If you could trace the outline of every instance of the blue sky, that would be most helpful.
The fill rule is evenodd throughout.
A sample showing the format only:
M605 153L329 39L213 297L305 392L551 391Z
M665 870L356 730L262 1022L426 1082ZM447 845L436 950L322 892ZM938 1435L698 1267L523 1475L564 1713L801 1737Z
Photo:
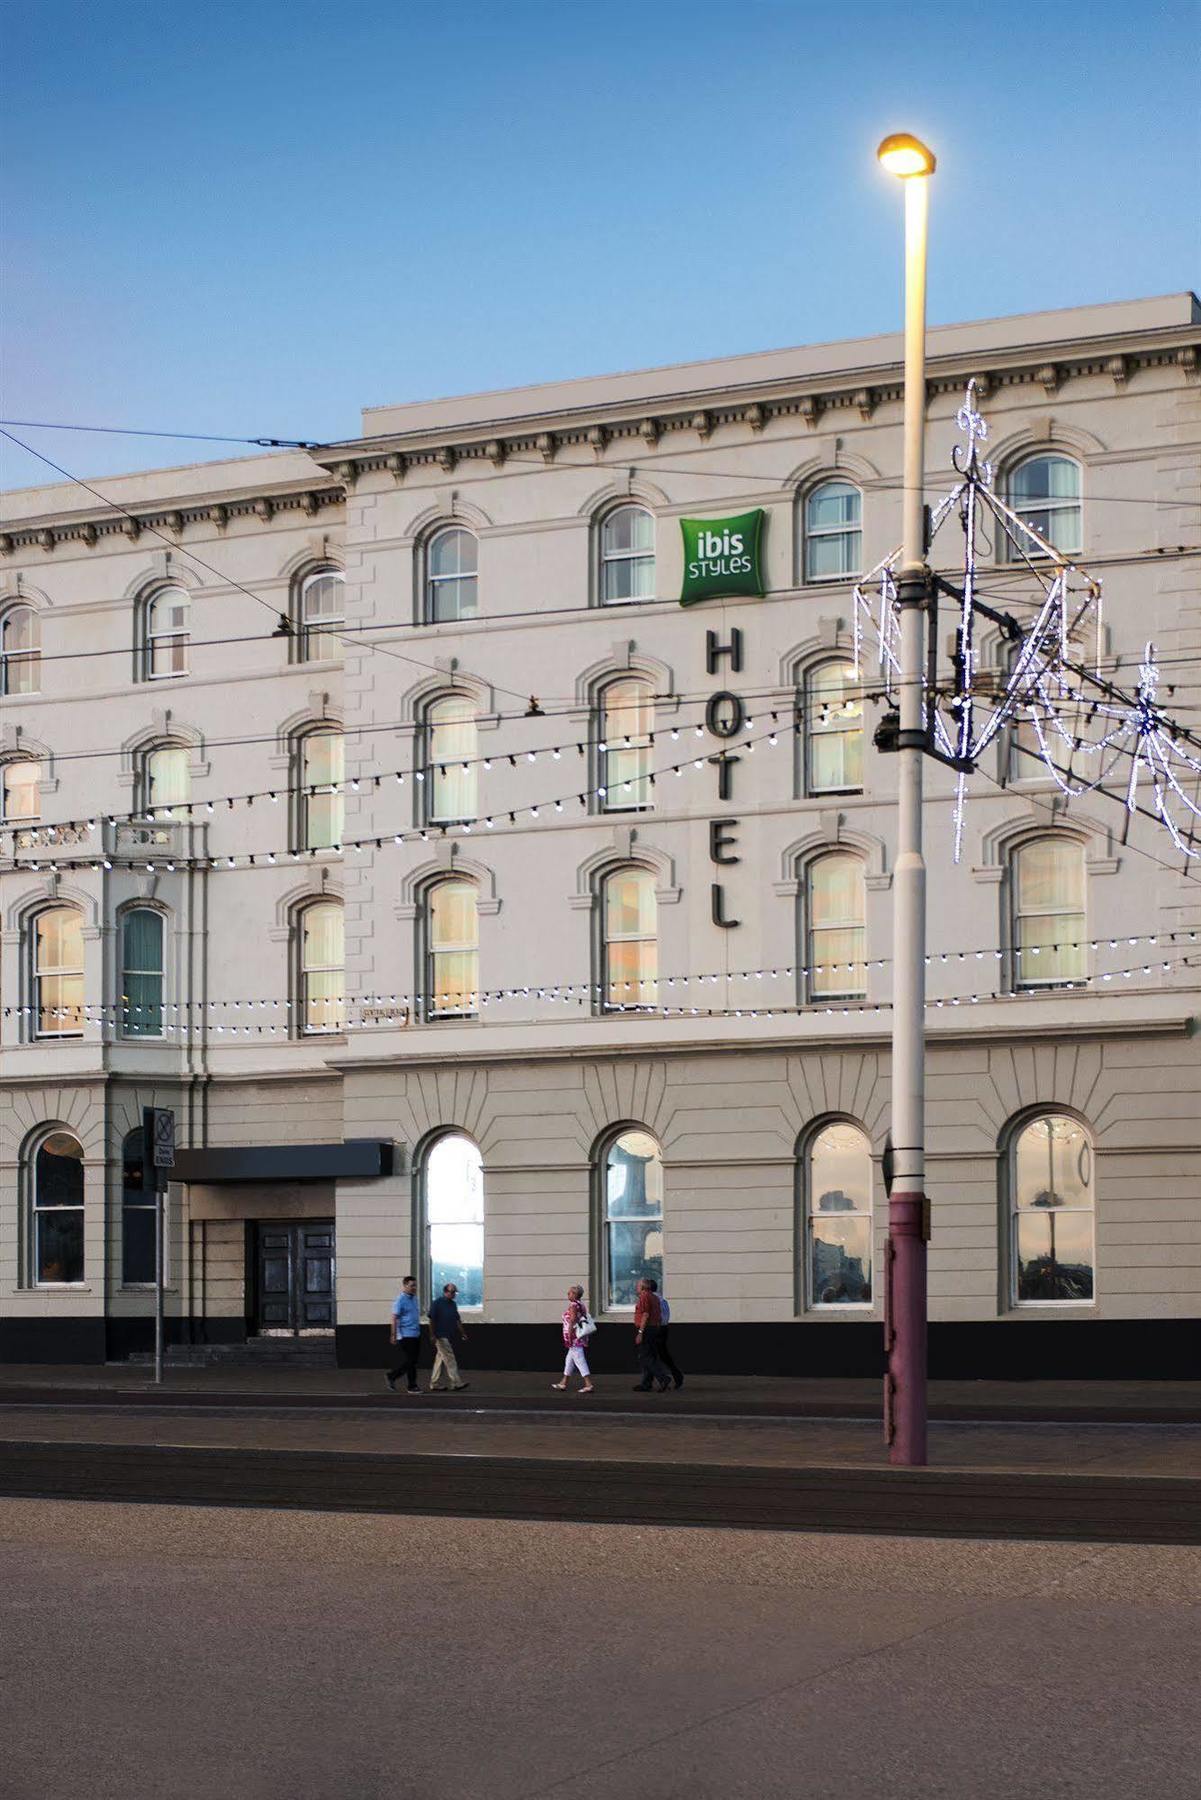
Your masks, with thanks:
M1201 278L1196 46L1201 4L1028 3L942 7L798 0L464 0L435 5L405 0L92 0L10 0L3 12L3 416L327 439L355 433L360 406L875 332L898 323L900 202L872 154L885 130L913 128L937 148L929 311L933 323L1193 288ZM39 448L81 475L201 459L221 447L30 432ZM49 478L31 458L3 447L0 483L25 486Z

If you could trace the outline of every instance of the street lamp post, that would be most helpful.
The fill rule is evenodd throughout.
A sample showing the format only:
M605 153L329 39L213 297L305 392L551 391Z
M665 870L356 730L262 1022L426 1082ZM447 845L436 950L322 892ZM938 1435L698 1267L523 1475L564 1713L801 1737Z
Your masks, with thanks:
M926 146L906 133L886 137L877 151L882 167L903 180L905 196L905 317L903 537L897 596L900 633L897 850L894 879L894 978L891 1090L892 1182L890 1197L885 1329L888 1364L885 1416L891 1463L923 1466L927 1460L927 1273L928 1205L924 1189L924 1113L926 876L922 836L923 757L926 743L922 685L928 588L924 518L925 338L928 190L936 159Z

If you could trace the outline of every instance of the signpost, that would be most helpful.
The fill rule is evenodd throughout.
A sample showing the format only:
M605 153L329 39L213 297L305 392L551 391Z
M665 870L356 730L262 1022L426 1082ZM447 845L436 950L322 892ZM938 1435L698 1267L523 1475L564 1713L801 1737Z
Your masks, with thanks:
M143 1108L143 1153L146 1178L153 1182L155 1198L155 1384L161 1384L163 1379L164 1302L165 1272L165 1212L166 1171L175 1166L175 1120L173 1108Z

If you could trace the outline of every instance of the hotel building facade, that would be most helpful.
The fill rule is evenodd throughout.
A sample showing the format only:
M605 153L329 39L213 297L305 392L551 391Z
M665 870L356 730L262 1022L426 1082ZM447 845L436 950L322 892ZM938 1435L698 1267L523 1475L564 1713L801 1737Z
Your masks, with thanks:
M566 1285L587 1284L602 1368L627 1364L634 1281L654 1272L671 1298L679 1359L694 1370L872 1374L881 1367L896 761L872 745L882 710L874 663L853 664L854 582L894 550L900 531L901 347L890 336L426 403L370 408L348 442L101 480L7 494L0 523L0 1350L10 1361L101 1362L148 1349L153 1327L153 1210L142 1172L142 1108L173 1108L180 1148L167 1199L168 1334L179 1345L327 1344L343 1365L384 1364L390 1303L404 1273L460 1283L477 1367L547 1364ZM960 861L952 859L953 775L927 765L931 1372L937 1375L1186 1376L1201 1373L1201 875L1158 824L1125 812L1123 784L1068 800L1019 730L1002 734L971 779ZM974 378L999 492L1104 587L1103 666L1131 690L1148 639L1158 645L1164 707L1192 727L1201 722L1201 307L1182 295L938 328L930 333L928 499L949 486L965 383ZM1027 615L1039 578L997 533L981 546L982 585L996 604ZM763 594L718 592L682 606L699 540L701 558L758 564ZM952 520L931 554L953 581L962 542ZM1010 652L997 631L983 649L997 673Z

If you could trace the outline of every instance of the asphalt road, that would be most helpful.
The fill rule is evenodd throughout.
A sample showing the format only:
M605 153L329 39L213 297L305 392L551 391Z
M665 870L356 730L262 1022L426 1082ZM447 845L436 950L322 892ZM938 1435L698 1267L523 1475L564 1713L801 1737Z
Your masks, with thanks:
M1201 1552L1197 1549L854 1537L3 1500L0 1504L0 1681L5 1701L0 1796L12 1800L195 1800L199 1794L246 1800L619 1800L649 1792L659 1800L1030 1800L1079 1795L1082 1800L1196 1800L1196 1722L1201 1694Z

